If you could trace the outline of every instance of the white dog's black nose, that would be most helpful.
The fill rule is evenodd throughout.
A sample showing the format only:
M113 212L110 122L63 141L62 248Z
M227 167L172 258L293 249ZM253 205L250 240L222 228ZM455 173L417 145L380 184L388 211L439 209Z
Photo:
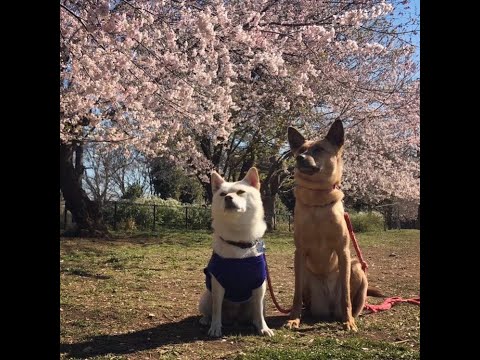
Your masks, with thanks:
M225 198L225 209L237 209L237 207L235 203L233 201L233 197L230 195L226 195Z

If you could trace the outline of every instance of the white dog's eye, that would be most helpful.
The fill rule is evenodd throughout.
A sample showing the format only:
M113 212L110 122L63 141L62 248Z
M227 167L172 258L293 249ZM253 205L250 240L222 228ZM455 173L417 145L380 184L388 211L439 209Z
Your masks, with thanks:
M239 190L235 193L237 193L237 195L240 195L246 192L243 190Z
M222 191L219 195L223 197L227 195L227 193L223 192Z

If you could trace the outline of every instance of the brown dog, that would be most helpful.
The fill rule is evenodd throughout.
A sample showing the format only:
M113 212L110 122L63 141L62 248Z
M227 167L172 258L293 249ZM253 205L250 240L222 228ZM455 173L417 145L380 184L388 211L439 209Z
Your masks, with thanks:
M342 156L344 140L344 130L341 121L337 120L332 125L324 139L317 141L308 141L293 127L288 127L288 141L296 160L294 193L296 200L294 215L294 239L296 248L294 264L295 278L295 288L293 304L289 322L285 325L289 328L299 328L302 302L314 317L326 320L343 322L345 329L358 331L354 318L362 311L366 300L368 284L366 275L357 259L351 260L349 233L344 218L344 210L342 202L344 195L339 188L343 169Z

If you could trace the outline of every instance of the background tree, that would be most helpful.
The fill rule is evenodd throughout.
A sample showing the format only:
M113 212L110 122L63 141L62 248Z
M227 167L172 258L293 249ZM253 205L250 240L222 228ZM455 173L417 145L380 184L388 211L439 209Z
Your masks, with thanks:
M135 183L128 186L125 192L122 196L121 198L127 200L134 200L143 197L144 193L143 192L143 188L140 184L136 183Z
M172 198L180 201L183 203L191 203L195 202L199 203L204 201L204 192L202 187L195 177L188 176L183 169L178 167L173 161L159 157L151 160L151 165L150 176L154 194L164 199Z
M127 152L135 150L150 158L160 155L173 161L202 182L209 198L209 173L214 167L235 178L251 163L268 162L272 155L263 152L261 144L266 144L271 134L283 128L283 135L276 138L276 142L285 142L285 125L294 125L302 129L306 136L318 136L336 118L343 118L347 133L353 139L348 145L353 156L345 161L345 185L355 193L370 194L374 202L386 195L418 197L418 177L410 175L418 169L417 162L407 155L419 145L419 84L413 55L415 47L410 44L408 35L416 31L415 24L398 20L408 1L387 2L379 0L325 2L321 0L291 2L278 0L149 2L145 1L62 1L60 30L61 94L60 140L61 144L61 186L67 205L81 228L101 228L101 218L81 187L82 157L73 155L87 143L106 143L110 149L121 148ZM376 168L381 163L381 172L363 170Z
M122 197L130 186L135 184L142 188L142 193L150 192L149 165L145 158L139 152L133 151L128 158L122 149L111 150L103 144L95 143L84 146L84 153L85 173L83 179L83 184L86 191L90 198L101 205L105 202L117 199Z

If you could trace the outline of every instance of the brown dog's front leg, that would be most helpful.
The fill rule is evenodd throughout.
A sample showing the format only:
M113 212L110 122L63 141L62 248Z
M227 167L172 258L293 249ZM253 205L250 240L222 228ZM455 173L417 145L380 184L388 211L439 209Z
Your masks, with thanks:
M292 309L290 313L290 318L286 324L286 327L290 329L295 328L299 328L300 323L300 319L302 307L302 300L304 276L305 258L304 251L298 248L295 250L294 265L295 287L293 303Z
M351 264L350 251L348 247L348 241L347 246L337 252L339 264L339 271L341 290L341 303L342 309L343 319L342 319L345 330L349 330L358 331L355 321L352 315L352 310L350 284L351 268Z

